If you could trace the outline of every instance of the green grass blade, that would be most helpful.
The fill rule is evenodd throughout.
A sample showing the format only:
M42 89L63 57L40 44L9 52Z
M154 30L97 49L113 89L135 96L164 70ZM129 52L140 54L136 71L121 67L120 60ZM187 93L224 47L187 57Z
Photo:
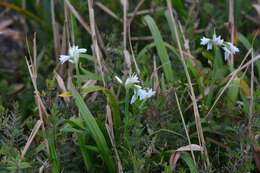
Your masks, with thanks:
M153 19L148 15L144 17L145 21L147 24L154 39L156 47L157 52L160 58L162 64L163 70L165 74L167 81L171 83L174 81L174 74L172 69L171 64L168 53L167 52L165 45L159 30Z
M84 122L91 136L94 140L100 153L102 158L106 165L108 169L107 171L111 173L114 173L115 171L115 164L111 154L110 148L109 148L104 136L97 123L95 119L88 108L83 99L75 88L72 85L71 91L76 103L80 113L80 117L84 120Z
M60 173L61 171L60 164L57 154L56 150L55 145L54 129L50 128L52 129L48 129L47 132L48 147L49 149L50 160L52 164L52 172L55 173Z
M106 97L108 102L111 107L112 112L113 116L113 122L116 135L122 125L120 115L119 106L116 101L116 99L110 90L103 87L97 86L89 86L87 87L82 88L81 92L84 94L87 94L93 92L101 91Z
M181 157L188 166L190 170L191 173L198 173L198 170L194 164L194 163L190 155L191 154L186 153L182 153Z
M85 138L84 134L78 134L78 142L81 153L82 154L83 160L88 172L93 172L92 169L93 169L93 165L90 152L84 147L85 145Z

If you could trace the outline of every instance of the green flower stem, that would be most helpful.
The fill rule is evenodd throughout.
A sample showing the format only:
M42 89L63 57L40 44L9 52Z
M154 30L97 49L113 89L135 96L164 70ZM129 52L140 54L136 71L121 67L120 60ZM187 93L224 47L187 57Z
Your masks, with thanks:
M75 61L76 74L77 86L80 87L81 81L80 82L80 78L79 74L80 76L79 67L79 60L78 59L76 60Z
M125 101L125 117L124 121L125 123L124 134L124 138L127 144L128 144L129 134L129 127L128 129L129 125L129 88L126 88Z
M141 109L143 108L145 103L147 99L144 99L141 103L139 107L139 110L143 110Z

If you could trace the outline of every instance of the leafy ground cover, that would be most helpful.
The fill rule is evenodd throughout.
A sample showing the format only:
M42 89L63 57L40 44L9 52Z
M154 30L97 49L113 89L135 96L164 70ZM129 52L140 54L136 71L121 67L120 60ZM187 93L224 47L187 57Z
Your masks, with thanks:
M111 173L118 172L171 173L194 172L239 173L260 171L259 117L260 111L260 43L259 36L260 2L251 0L221 0L217 1L203 0L198 1L182 0L120 0L48 0L39 1L29 0L10 0L0 2L0 142L0 172L30 172L53 173L106 172Z

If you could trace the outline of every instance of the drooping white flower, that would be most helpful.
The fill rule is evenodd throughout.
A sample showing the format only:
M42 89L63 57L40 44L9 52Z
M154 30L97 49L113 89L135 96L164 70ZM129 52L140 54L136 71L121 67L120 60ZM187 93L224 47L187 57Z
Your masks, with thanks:
M226 43L229 45L229 50L230 50L232 54L234 54L240 51L239 50L239 49L231 43L230 42Z
M139 89L138 91L138 95L140 99L141 100L142 100L152 97L155 93L156 92L151 89Z
M60 58L59 59L61 63L62 64L69 60L71 57L68 55L60 55Z
M212 48L212 43L210 39L203 36L201 39L201 40L200 44L204 46L207 45L207 50L211 50Z
M214 44L218 46L221 46L223 44L224 40L220 38L222 37L220 36L217 37L216 34L213 34L213 40L212 38L213 44Z
M137 88L136 90L135 88L134 93L131 99L130 104L132 104L138 99Z
M84 48L78 48L78 46L73 46L69 48L68 55L60 55L59 61L60 59L61 63L62 64L67 61L71 62L72 63L73 63L78 59L80 54L85 53L87 50Z
M239 52L239 49L231 43L229 42L226 43L228 44L223 47L224 53L224 57L226 62L231 53L231 55L233 55L238 52Z
M229 57L231 53L231 52L227 47L223 47L224 53L224 58L226 62Z
M131 99L130 103L132 104L139 98L140 100L144 100L153 96L154 94L155 96L155 91L154 91L151 89L145 89L139 88L134 90L134 94Z

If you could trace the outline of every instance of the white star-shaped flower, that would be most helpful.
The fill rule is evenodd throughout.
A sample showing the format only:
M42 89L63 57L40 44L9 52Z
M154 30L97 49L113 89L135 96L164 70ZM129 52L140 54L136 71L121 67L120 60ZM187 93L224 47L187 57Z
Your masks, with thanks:
M237 53L238 51L239 53L239 49L231 43L229 42L227 42L227 45L223 47L224 53L224 57L226 62L227 60L231 53L233 55Z
M207 50L211 50L212 48L212 43L210 39L203 36L201 39L201 40L200 44L204 46L207 45Z
M59 61L60 59L61 64L66 63L64 62L68 61L72 63L73 63L79 58L80 54L85 53L87 50L84 48L78 48L78 46L73 46L69 48L68 55L60 55Z
M149 98L153 96L153 94L154 96L156 92L151 89L145 89L139 88L134 90L134 94L131 99L130 103L132 104L139 98L140 100L144 100Z
M117 76L115 76L115 77L118 82L126 87L134 86L137 87L141 87L139 86L134 84L140 83L140 82L137 75L133 73L134 74L130 75L129 76L124 83L123 80L122 80Z
M213 40L212 38L213 44L214 44L218 46L221 46L223 44L224 40L220 38L222 37L220 36L217 37L216 34L213 34Z

